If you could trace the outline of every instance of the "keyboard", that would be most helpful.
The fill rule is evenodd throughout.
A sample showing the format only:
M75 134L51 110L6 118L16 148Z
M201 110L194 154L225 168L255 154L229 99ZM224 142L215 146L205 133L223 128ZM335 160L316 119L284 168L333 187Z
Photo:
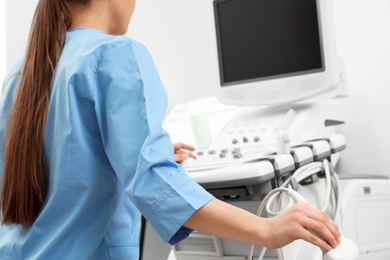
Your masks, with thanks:
M195 152L197 159L195 160L191 159L183 161L182 166L188 171L202 171L235 165L240 164L257 162L264 156L270 155L275 153L275 146L269 142L268 144L255 145L228 147L224 148L212 149L201 150Z
M219 134L218 138L214 142L209 149L196 151L197 160L189 159L182 162L182 166L188 171L203 171L240 164L256 162L268 155L277 153L277 146L276 142L278 134L288 129L294 120L296 113L293 109L291 109L281 117L279 113L266 119L255 117L249 113L244 115L250 119L240 121L234 120L227 124L223 130Z

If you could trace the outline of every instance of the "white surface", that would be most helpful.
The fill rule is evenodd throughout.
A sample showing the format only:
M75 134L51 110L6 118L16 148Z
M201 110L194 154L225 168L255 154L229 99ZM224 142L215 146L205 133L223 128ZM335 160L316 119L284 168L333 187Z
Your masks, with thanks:
M342 189L341 224L341 231L346 237L356 242L359 248L359 260L367 260L371 259L380 260L386 260L390 259L390 244L389 240L390 226L388 224L390 217L390 180L386 179L357 179L351 180L341 180Z
M358 256L358 248L355 242L343 236L341 236L340 244L334 249L323 254L323 260L356 260Z
M0 36L1 34L0 41L0 97L1 95L1 90L6 71L7 56L6 53L6 37L3 36L6 36L6 2L4 1L0 1Z
M166 260L176 260L175 254L174 254L173 250L171 250L169 256L168 254L168 259Z
M31 23L32 19L38 0L21 0L17 1L9 0L5 0L6 4L7 32L6 38L7 42L7 70L9 70L15 61L24 51L26 46Z
M390 142L388 135L390 127L390 118L388 114L390 107L389 97L390 93L390 15L390 0L336 0L334 4L338 36L339 53L343 56L348 83L349 95L345 107L347 118L347 124L340 128L340 132L347 138L347 150L343 152L338 171L342 173L384 174L389 176L390 162L388 158L388 149Z
M161 76L169 97L170 105L216 94L217 88L219 81L217 57L212 4L212 0L166 0L162 1L148 0L137 1L137 6L131 22L128 34L146 45L151 52Z

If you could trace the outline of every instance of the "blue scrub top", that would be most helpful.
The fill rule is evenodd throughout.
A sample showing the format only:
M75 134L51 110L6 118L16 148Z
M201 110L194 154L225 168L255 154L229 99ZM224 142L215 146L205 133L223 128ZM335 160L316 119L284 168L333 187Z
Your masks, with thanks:
M166 94L149 53L141 44L125 36L111 36L89 28L82 28L68 31L65 46L58 64L53 82L44 142L49 172L49 191L41 213L31 228L23 228L19 225L0 226L0 259L138 259L140 223L141 214L148 220L166 243L173 244L187 237L190 231L182 225L195 211L213 198L210 194L187 176L183 168L173 161L173 150L170 138L162 128L162 122L166 108ZM9 113L17 88L22 63L20 59L8 74L4 84L0 104L0 178L3 172L4 141Z

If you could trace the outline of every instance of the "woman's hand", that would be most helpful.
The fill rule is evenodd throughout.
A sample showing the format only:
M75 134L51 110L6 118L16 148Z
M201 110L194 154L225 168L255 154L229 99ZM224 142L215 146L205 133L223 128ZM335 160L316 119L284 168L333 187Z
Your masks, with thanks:
M196 158L197 157L190 152L195 150L195 148L189 145L182 143L173 143L174 155L174 161L178 163L180 163L182 162L189 157L196 159Z
M338 228L325 212L323 212L306 203L300 202L275 217L266 219L268 222L266 226L269 230L269 237L266 241L265 247L270 248L279 248L288 244L297 239L302 239L315 245L327 251L328 251L337 246L340 242L340 237L341 235Z

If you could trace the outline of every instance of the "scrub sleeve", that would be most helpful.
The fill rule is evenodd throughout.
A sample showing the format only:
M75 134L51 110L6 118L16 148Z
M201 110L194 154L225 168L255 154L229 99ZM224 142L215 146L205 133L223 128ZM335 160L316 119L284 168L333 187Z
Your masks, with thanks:
M98 67L94 81L90 90L105 151L120 183L134 204L151 224L164 241L173 245L188 236L191 230L182 226L194 212L214 197L207 192L187 175L182 167L173 161L173 150L171 141L168 134L161 128L166 106L166 94L149 53L141 44L131 40L127 40L117 45L104 56Z

